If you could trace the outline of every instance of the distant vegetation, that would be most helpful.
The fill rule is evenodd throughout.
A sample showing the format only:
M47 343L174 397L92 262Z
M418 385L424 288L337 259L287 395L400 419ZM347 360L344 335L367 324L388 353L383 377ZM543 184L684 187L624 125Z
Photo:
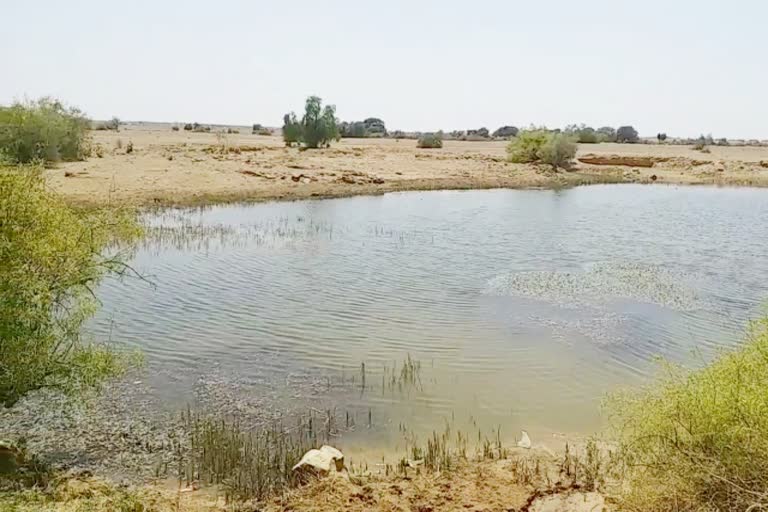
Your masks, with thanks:
M94 123L93 130L102 130L119 131L120 121L117 117L114 117L108 121L98 122Z
M554 169L561 168L567 168L575 156L577 148L571 135L563 133L551 132L539 129L540 130L524 130L508 144L507 151L509 160L516 163L543 163L551 165Z
M296 143L301 143L306 148L311 149L329 146L331 141L339 139L339 132L335 115L335 107L331 105L323 107L321 98L314 96L309 96L306 101L304 115L300 122L292 112L284 116L283 137L286 145L290 146Z
M443 147L443 142L441 134L437 133L430 133L424 134L418 138L417 143L417 148L432 149L438 149Z
M210 126L205 126L195 122L193 123L187 123L183 126L185 131L189 131L201 133L204 132L206 133L211 131Z
M381 137L386 137L388 133L384 121L378 118L366 118L364 121L346 122L339 123L339 133L342 138L358 138Z
M746 344L739 349L721 356L708 366L698 371L689 372L668 364L659 380L647 390L616 395L609 402L609 407L620 443L618 451L625 463L628 482L627 510L682 511L768 510L768 472L765 465L768 460L768 330L768 319L754 325Z
M272 135L272 131L270 129L263 126L261 124L255 123L252 127L252 134L257 135L268 136Z
M508 138L517 136L519 129L514 126L502 126L493 132L493 138Z
M8 167L0 169L0 317L0 406L9 407L30 391L43 388L56 388L71 392L94 386L123 370L124 359L107 346L83 341L81 328L96 310L97 303L93 291L101 278L110 273L124 274L128 269L121 255L114 247L106 249L115 240L128 241L141 233L132 213L119 210L104 211L75 209L65 204L60 197L47 189L41 171L36 167Z
M616 141L620 143L635 143L639 141L638 132L631 126L623 126L618 128L616 132Z
M79 109L68 107L59 101L52 98L43 98L36 101L24 102L17 102L8 107L0 107L0 157L12 163L72 161L81 160L89 156L91 149L90 139L88 133L91 123Z

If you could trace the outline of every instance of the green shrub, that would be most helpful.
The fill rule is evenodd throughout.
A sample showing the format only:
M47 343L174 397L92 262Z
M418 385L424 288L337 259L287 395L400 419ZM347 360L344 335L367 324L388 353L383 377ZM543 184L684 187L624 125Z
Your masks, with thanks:
M768 506L768 365L768 319L753 324L745 344L733 351L722 354L705 368L690 372L669 364L664 366L665 373L658 382L640 392L614 395L607 403L619 445L619 452L626 468L628 490L625 499L628 510L680 511L698 511L765 510Z
M617 133L616 129L608 126L604 126L597 129L598 142L616 142L617 138Z
M239 129L233 128L227 128L226 133L229 134L238 134L240 133Z
M78 210L66 205L61 198L48 190L41 172L38 168L8 167L0 170L0 309L0 406L10 406L27 393L40 388L56 388L72 391L94 386L122 370L124 361L120 355L105 345L87 342L81 338L81 328L95 311L97 304L92 290L107 273L125 274L126 268L116 241L130 241L141 233L131 212L115 210L104 211Z
M552 165L555 169L559 167L566 168L575 156L577 148L570 135L562 133L549 132L545 130L524 130L508 144L507 150L509 161L516 163L534 163L539 162Z
M545 130L523 130L508 144L507 149L508 157L511 162L518 163L532 163L540 160L539 152L546 142L550 134Z
M443 147L443 143L441 135L437 133L433 134L429 133L430 134L424 134L418 138L417 143L417 148L434 149L438 149Z
M176 131L175 132L180 130L179 126L178 125L174 125L171 127L172 131Z
M363 121L345 122L339 123L338 128L340 137L345 138L357 138L384 137L388 135L384 121L378 118L371 117Z
M569 135L561 133L550 133L545 142L538 151L539 160L543 163L551 165L554 169L561 168L568 168L576 154L577 146Z
M184 130L187 131L192 131L194 127L194 125L190 123L186 123L184 126Z
M42 161L49 162L82 160L90 154L90 139L88 133L90 122L79 109L64 106L61 102L50 98L43 98L36 101L15 103L9 107L0 107L0 156L13 163L28 163L34 161Z
M284 123L282 129L282 133L285 144L290 147L295 143L299 143L301 139L301 126L298 121L295 114L293 112L284 115Z
M106 130L115 131L119 131L120 121L118 117L114 117L108 121L98 122L94 124L93 129L100 131Z
M564 131L575 139L575 141L579 143L589 144L601 142L600 141L599 133L593 128L583 124L579 125L570 125L566 127Z

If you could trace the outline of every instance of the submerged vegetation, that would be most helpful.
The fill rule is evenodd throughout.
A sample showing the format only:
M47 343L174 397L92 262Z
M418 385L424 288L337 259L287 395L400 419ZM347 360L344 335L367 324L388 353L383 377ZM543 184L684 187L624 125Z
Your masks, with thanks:
M90 122L79 109L65 106L61 101L46 97L35 101L17 102L7 107L0 106L0 158L12 163L19 164L34 162L52 162L81 160L90 155L91 148L89 134Z
M9 407L31 390L50 387L69 390L91 387L120 372L123 367L123 358L108 346L83 341L81 330L84 323L94 312L97 304L93 292L95 285L108 273L124 274L128 269L118 248L106 250L111 243L134 240L141 232L131 212L119 210L78 210L66 205L62 199L47 189L40 171L37 167L0 168L0 294L3 299L0 308L0 405Z

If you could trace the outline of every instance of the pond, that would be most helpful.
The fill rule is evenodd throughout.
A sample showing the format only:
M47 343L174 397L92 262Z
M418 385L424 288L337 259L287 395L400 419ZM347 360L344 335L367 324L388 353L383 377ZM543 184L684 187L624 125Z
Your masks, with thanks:
M601 426L600 400L606 393L647 382L657 370L656 355L695 366L742 340L750 319L760 315L768 289L768 193L762 190L623 185L604 185L561 190L436 191L338 199L214 207L198 210L168 210L149 216L150 236L131 263L148 280L107 281L98 292L104 307L90 327L92 334L138 347L146 354L149 392L170 409L192 403L226 414L256 414L308 407L353 412L358 431L348 438L367 446L392 447L406 428L423 435L450 422L472 429L502 429L502 436L511 439L523 428L544 444L557 437L588 434ZM409 358L421 365L415 378L402 380L403 363Z

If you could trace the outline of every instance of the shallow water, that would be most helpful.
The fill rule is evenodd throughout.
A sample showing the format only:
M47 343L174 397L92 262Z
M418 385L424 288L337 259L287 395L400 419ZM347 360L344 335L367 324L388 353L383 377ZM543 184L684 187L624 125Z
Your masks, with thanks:
M159 402L171 408L192 402L230 414L305 407L346 409L364 417L369 409L376 428L359 429L353 438L362 445L388 445L400 438L400 424L419 433L441 428L448 421L485 429L501 426L508 437L525 428L545 442L555 433L585 434L601 426L599 401L606 392L643 383L654 374L656 355L695 366L742 339L749 319L761 314L768 287L768 190L609 185L556 191L528 190L453 191L386 194L382 196L221 207L190 211L167 211L148 219L155 229L132 263L154 286L138 280L109 281L98 291L104 307L90 327L95 335L140 347L148 357L147 383ZM401 390L380 388L384 366L401 365L408 354L423 365L417 385ZM360 383L362 362L366 364L366 388Z

